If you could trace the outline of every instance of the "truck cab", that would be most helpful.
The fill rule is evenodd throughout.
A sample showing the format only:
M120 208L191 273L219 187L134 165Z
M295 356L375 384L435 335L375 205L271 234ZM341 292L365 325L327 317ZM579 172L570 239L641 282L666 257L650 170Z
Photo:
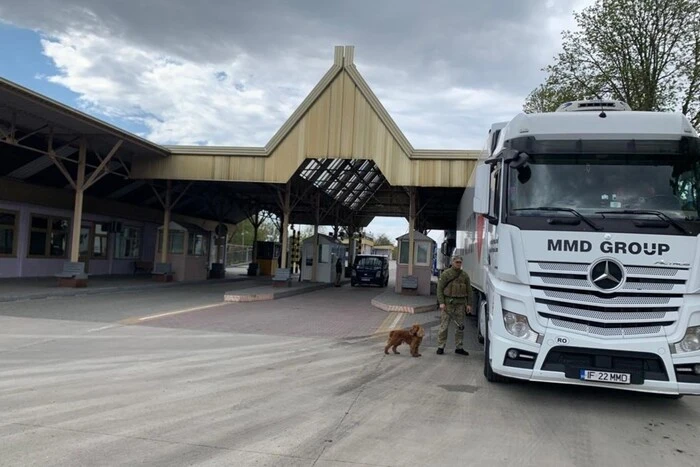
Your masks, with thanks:
M596 101L593 105L569 105L557 113L522 114L491 129L482 156L463 197L458 220L457 251L465 257L464 268L469 273L476 290L480 332L485 346L484 374L491 382L510 378L570 384L591 385L672 395L700 394L700 172L700 146L697 133L682 114L629 111L619 101L607 107ZM564 110L574 106L585 110Z

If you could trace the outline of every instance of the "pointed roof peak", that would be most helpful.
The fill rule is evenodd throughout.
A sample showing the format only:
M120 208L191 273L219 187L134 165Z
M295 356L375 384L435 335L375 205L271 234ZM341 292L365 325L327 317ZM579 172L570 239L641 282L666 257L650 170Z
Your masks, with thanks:
M354 46L350 45L346 45L344 46L335 46L335 53L334 64L341 67L346 67L354 64Z

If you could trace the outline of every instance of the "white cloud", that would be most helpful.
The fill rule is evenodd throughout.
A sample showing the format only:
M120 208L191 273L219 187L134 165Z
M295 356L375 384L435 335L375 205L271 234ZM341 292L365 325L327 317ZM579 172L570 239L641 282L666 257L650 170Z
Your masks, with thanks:
M257 146L265 145L332 64L333 45L354 44L358 68L415 148L479 149L491 123L511 118L519 111L528 92L544 78L540 71L559 49L560 30L573 27L571 11L590 4L594 0L492 0L434 0L430 2L399 0L358 0L350 2L259 0L255 2L230 0L202 3L179 1L144 3L97 0L24 0L0 4L0 17L18 26L32 28L41 33L43 52L55 65L59 72L46 78L78 94L80 108L109 120L128 121L143 129L141 135L158 143ZM374 220L368 230L395 238L408 230L404 219ZM440 232L430 233L439 242Z
M79 94L81 107L109 118L126 118L142 124L147 128L146 137L160 143L181 144L238 145L263 145L313 86L314 73L299 74L295 89L289 90L283 64L265 63L245 55L232 62L202 65L187 60L177 59L138 46L118 37L71 30L53 37L41 40L44 54L53 60L60 73L48 79Z
M140 5L94 0L27 0L0 5L0 16L17 25L34 28L44 34L43 51L60 72L49 79L79 94L81 108L108 119L122 119L140 124L146 137L163 144L264 145L331 65L333 44L355 43L358 67L414 146L418 148L479 148L490 123L513 117L520 110L523 100L541 78L540 70L558 49L559 31L572 25L571 11L593 0L480 1L438 0L429 4L422 2L357 0L350 5L331 5L319 0L289 3L275 0L261 0L257 2L211 1L206 8L194 3Z

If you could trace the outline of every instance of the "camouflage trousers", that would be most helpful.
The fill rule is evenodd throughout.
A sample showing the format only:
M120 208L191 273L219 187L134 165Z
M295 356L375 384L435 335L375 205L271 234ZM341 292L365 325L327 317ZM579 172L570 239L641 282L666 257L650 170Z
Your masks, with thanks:
M466 303L460 303L456 304L446 304L445 309L441 311L441 320L438 335L438 348L444 348L447 342L448 334L448 329L451 322L455 328L455 341L456 349L463 349L463 339L464 331L459 329L452 321L453 320L460 325L464 325L466 310Z

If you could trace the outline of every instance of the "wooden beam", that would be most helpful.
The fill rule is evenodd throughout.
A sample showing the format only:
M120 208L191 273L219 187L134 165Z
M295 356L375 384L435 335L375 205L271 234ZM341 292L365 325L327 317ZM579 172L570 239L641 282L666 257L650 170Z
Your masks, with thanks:
M153 185L154 184L149 183L149 185L154 193L156 197L156 198L164 209L166 208L166 206L165 202L156 189Z
M414 244L415 246L414 236L416 213L416 189L412 186L409 190L410 201L409 214L409 252L408 275L411 276L413 275L414 258Z
M169 248L169 227L171 216L171 192L172 182L168 178L165 196L165 201L163 204L164 208L164 220L163 227L162 238L161 263L167 263Z
M191 186L192 186L194 182L192 181L188 183L184 189L170 206L170 208L174 208L181 199L186 193Z
M78 262L79 258L80 237L82 222L83 199L85 178L85 169L87 150L87 142L83 138L80 143L79 154L77 179L74 184L75 188L75 199L71 237L71 245L70 262Z
M97 178L100 174L105 168L108 163L116 153L123 143L123 140L118 140L107 155L101 162L95 170L87 181L85 189L86 189L93 185L97 180Z
M283 215L281 230L282 237L281 268L287 268L288 246L288 234L291 211L291 182L287 182L284 196Z
M34 135L47 128L49 126L47 125L43 125L37 129L27 134L16 140L16 143L19 143L25 139L26 139Z

